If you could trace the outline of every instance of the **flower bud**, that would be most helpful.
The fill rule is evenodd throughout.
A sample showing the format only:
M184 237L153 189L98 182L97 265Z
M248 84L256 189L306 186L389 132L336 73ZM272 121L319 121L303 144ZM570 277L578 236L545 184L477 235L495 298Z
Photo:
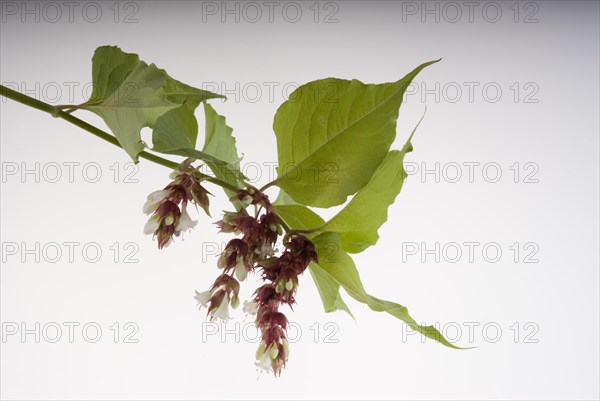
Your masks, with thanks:
M279 353L279 350L277 344L273 343L270 348L269 354L271 359L276 359Z
M239 297L235 295L231 298L230 304L233 309L236 309L239 305Z
M209 204L209 200L208 196L209 192L200 184L198 179L192 186L190 190L194 203L202 208L210 218Z
M258 360L262 359L262 358L266 351L266 345L264 341L261 341L257 350L256 349L255 358Z

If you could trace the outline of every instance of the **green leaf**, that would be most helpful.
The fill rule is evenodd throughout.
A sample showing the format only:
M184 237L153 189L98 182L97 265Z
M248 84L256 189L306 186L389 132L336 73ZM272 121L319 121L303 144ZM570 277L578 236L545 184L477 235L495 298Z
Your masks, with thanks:
M191 109L184 105L182 105L177 108L162 115L157 121L154 127L153 134L154 151L191 158L204 161L211 169L215 174L216 177L226 182L235 187L239 187L238 173L235 171L236 167L229 164L215 156L203 151L196 150L194 147L198 131L197 121Z
M356 80L351 81L332 78L314 81L300 87L290 95L290 99L282 104L276 113L273 127L277 138L278 156L278 177L274 183L287 192L295 201L309 206L328 207L344 203L347 197L355 193L367 183L386 155L395 137L396 122L405 91L420 70L438 61L432 61L419 66L399 81L381 84L365 84Z
M153 127L162 115L184 104L193 111L199 101L223 96L190 87L168 76L166 72L152 64L148 64L140 60L138 55L126 53L116 46L104 46L97 49L92 60L93 91L89 100L79 107L93 112L102 117L126 152L137 162L137 155L145 148L140 136L141 129L145 127ZM169 132L164 126L162 132Z
M139 56L135 54L126 53L116 46L103 46L97 48L92 59L92 68L93 84L91 97L86 104L95 104L100 103L105 100L116 94L120 86L126 81L128 77L140 64Z
M313 262L309 266L309 271L319 293L326 313L329 313L337 311L344 311L354 318L352 313L347 305L343 300L341 296L339 283L335 280L324 270L317 264Z
M195 149L198 132L198 124L193 112L186 105L182 105L162 115L157 121L153 130L153 150L162 153L171 153L176 149Z
M228 163L232 164L239 163L241 159L238 155L236 147L236 141L232 134L233 129L227 125L225 117L218 114L210 104L204 103L204 109L206 118L205 135L205 142L203 148L204 152L211 154Z
M319 215L305 206L301 205L280 205L274 204L275 209L279 217L283 219L288 226L292 229L301 230L308 230L317 228L326 223Z
M243 176L237 164L231 164L221 158L225 157L229 160L239 160L235 146L235 140L232 136L232 129L226 125L225 118L217 114L210 105L205 104L206 118L206 137L204 149L202 151L194 149L198 133L198 124L193 112L188 106L182 105L162 115L155 124L153 132L153 150L158 152L182 156L204 161L211 169L217 178L235 187L240 187L240 180ZM234 194L231 190L225 190L230 197Z
M407 175L403 165L404 156L412 150L411 140L422 119L424 114L400 152L395 150L389 152L366 185L362 188L358 192L343 209L325 224L320 230L325 231L336 232L340 234L343 249L350 253L358 253L363 251L368 247L375 244L379 240L378 230L388 219L388 207L393 203L400 192Z
M433 326L423 326L418 324L409 314L407 308L399 304L379 299L368 294L363 287L359 274L352 259L341 247L341 240L339 234L335 233L324 233L313 238L318 257L318 264L312 264L313 270L320 270L319 274L328 276L339 284L354 299L369 306L372 310L379 312L385 312L399 319L404 322L412 329L451 348L462 349L447 341L439 331Z
M340 285L327 274L324 274L322 269L314 263L309 264L309 270L319 293L326 313L333 312L339 310L347 312L350 316L354 318L350 310L343 300L339 291ZM287 225L293 229L301 229L305 230L321 226L325 223L321 217L305 206L301 205L278 205L274 203L275 209L278 215Z
M297 204L284 190L280 189L277 198L272 203L275 205L295 205Z
M137 154L143 150L144 145L141 141L140 132L143 127L152 126L161 115L179 106L165 99L161 91L165 78L164 72L158 69L153 65L148 65L140 61L123 79L113 92L106 93L106 97L100 98L92 94L92 99L81 106L101 116L114 134L125 151L137 162ZM99 58L95 56L94 63L99 63ZM113 81L105 84L109 85L117 83ZM95 77L94 82L98 82Z
M238 155L235 138L232 136L233 129L226 124L226 119L215 111L213 107L206 103L204 104L205 118L205 139L203 151L214 155L226 163L215 163L211 161L206 161L208 165L216 177L226 182L235 187L242 188L241 180L245 179L239 168L239 162L241 159ZM225 193L231 198L235 194L232 190L225 189ZM234 204L239 211L241 206L240 202L234 200Z
M217 94L207 91L195 88L172 78L168 77L165 82L163 90L168 100L178 104L184 104L192 110L195 110L201 102L212 99L219 98L225 99L225 96Z
M387 207L394 202L395 197L399 193L406 175L403 169L403 153L396 150L390 151L382 163L373 175L367 185L360 190L342 210L324 225L323 230L340 233L343 249L351 253L358 253L375 244L379 238L378 229L387 219Z

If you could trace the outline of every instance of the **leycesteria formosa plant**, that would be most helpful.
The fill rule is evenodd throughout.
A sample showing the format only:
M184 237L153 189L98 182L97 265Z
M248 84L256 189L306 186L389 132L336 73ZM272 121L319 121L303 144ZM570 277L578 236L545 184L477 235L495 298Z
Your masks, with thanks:
M404 156L412 150L411 140L415 130L400 150L390 150L396 135L396 123L405 90L422 69L440 60L423 63L397 82L364 85L361 81L329 78L314 81L298 87L278 109L273 124L278 150L278 178L259 189L249 184L239 168L240 160L231 128L207 101L225 96L189 86L171 77L163 70L111 45L97 48L92 60L93 90L89 100L80 105L50 105L2 86L2 95L59 117L125 150L135 162L143 158L171 168L170 183L148 196L142 210L150 216L143 232L156 238L159 249L169 246L175 238L196 225L189 210L200 208L210 216L208 184L222 187L233 205L216 224L220 231L233 236L216 262L219 273L211 287L195 295L198 306L206 309L208 318L228 320L230 308L238 308L240 286L249 274L258 274L263 280L251 299L243 302L243 310L253 316L263 338L256 353L257 366L279 375L289 358L286 309L295 304L298 284L307 269L315 282L326 312L341 310L351 313L341 296L341 288L354 299L379 312L386 312L406 323L410 328L449 347L459 348L448 342L434 326L420 326L402 305L376 298L366 292L350 254L361 252L378 242L378 228L387 220L387 210L399 193L407 176L403 163ZM101 117L114 135L109 134L72 115L79 110L91 111ZM205 115L206 127L202 150L197 148L198 125L194 112L201 103ZM345 204L333 218L325 221L309 207L328 208ZM143 127L152 128L152 148L142 141L140 132ZM279 195L274 202L264 192L271 186L280 187ZM160 157L156 153L184 157L180 163ZM279 251L274 247L280 238L284 246Z

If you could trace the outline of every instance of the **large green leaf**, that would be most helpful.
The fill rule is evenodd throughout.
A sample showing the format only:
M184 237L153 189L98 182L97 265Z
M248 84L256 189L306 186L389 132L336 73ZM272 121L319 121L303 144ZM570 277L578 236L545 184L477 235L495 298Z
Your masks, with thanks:
M389 152L366 185L362 188L358 192L345 207L322 227L322 231L328 231L340 233L343 249L351 253L358 253L375 244L379 240L378 230L387 220L388 216L387 209L393 203L400 192L407 175L403 165L404 156L413 149L411 141L415 132L423 118L420 119L401 151L395 150Z
M140 60L138 55L126 53L116 46L104 46L97 49L92 60L93 90L90 99L79 107L91 111L102 117L126 152L137 162L137 154L145 148L140 136L141 128L153 126L162 115L184 104L192 111L200 101L223 96L188 86L168 76L166 72L152 64L148 64ZM163 128L163 132L169 132L169 129Z
M284 190L280 189L277 197L273 203L275 205L294 205L299 204L293 200Z
M239 163L241 159L238 155L235 139L232 134L233 129L227 125L225 117L218 114L210 104L204 103L205 119L205 139L203 151L213 155L226 163L215 163L214 161L206 160L207 164L211 169L216 177L229 184L237 188L242 188L241 180L245 179L244 175L241 173ZM234 192L225 188L225 193L231 198L236 192ZM238 201L234 201L235 208L240 209L241 205Z
M386 312L404 322L412 329L451 348L460 348L447 341L439 331L433 326L423 326L418 324L409 314L407 308L399 304L379 299L368 294L363 287L359 274L352 259L341 247L341 240L339 234L335 233L321 233L313 239L319 259L317 264L312 264L312 269L319 271L319 274L327 275L334 280L354 299L369 306L373 310L379 312Z
M406 323L412 329L447 346L454 348L459 348L448 342L435 327L419 325L409 314L407 308L399 304L379 299L368 294L363 287L359 274L351 257L343 249L340 234L332 232L325 232L315 236L309 235L316 247L318 258L317 263L311 263L309 269L319 292L326 312L338 310L344 310L352 316L350 310L341 298L340 291L341 286L352 297L358 301L365 304L375 311L388 313ZM278 214L291 228L305 230L322 226L324 222L322 218L304 205L275 205Z
M279 168L275 184L286 191L297 202L311 206L328 207L344 203L347 197L355 193L367 183L386 155L395 137L396 122L405 91L416 75L424 68L436 62L432 61L419 66L399 81L382 84L365 84L356 80L351 81L332 78L314 81L300 87L290 95L290 99L282 104L276 113L273 126L277 139Z
M311 230L319 227L325 224L325 221L318 215L307 207L302 205L285 205L274 203L275 209L279 217L283 219L289 228L300 230Z
M309 270L314 281L321 298L324 308L327 313L339 310L345 311L351 316L353 316L350 310L343 300L339 290L340 284L332 278L314 263L309 264ZM278 215L291 229L302 229L304 230L321 226L325 223L323 219L314 212L305 206L301 205L279 204L275 201L274 205ZM286 197L283 191L278 199Z
M205 103L204 108L206 121L205 130L205 142L203 148L204 152L211 154L228 163L232 164L239 163L241 159L238 155L236 145L236 141L232 134L233 129L227 125L225 117L218 114L210 104Z
M93 96L91 100L81 106L101 116L114 134L125 151L137 162L137 154L143 150L144 145L141 141L140 132L143 127L152 126L161 115L180 106L167 100L161 90L166 77L164 73L153 65L148 65L140 61L120 83L115 90L102 99ZM94 56L94 62L97 63L98 57Z
M376 243L379 238L378 229L387 219L387 209L394 201L401 188L406 175L403 168L403 153L395 150L389 152L383 162L375 172L366 186L361 189L342 210L324 225L323 231L339 232L341 238L343 249L351 253L357 253Z

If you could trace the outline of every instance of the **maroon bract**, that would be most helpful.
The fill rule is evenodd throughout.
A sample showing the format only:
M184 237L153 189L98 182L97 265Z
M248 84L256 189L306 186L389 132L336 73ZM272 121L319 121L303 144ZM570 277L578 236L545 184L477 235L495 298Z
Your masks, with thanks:
M144 213L152 215L144 228L144 233L157 237L159 250L169 245L174 235L180 237L181 233L196 226L197 221L191 219L187 211L188 202L200 206L210 217L208 191L200 184L201 180L196 175L197 170L187 167L187 171L181 172L176 171L171 174L173 181L162 190L156 191L149 195L143 209Z

